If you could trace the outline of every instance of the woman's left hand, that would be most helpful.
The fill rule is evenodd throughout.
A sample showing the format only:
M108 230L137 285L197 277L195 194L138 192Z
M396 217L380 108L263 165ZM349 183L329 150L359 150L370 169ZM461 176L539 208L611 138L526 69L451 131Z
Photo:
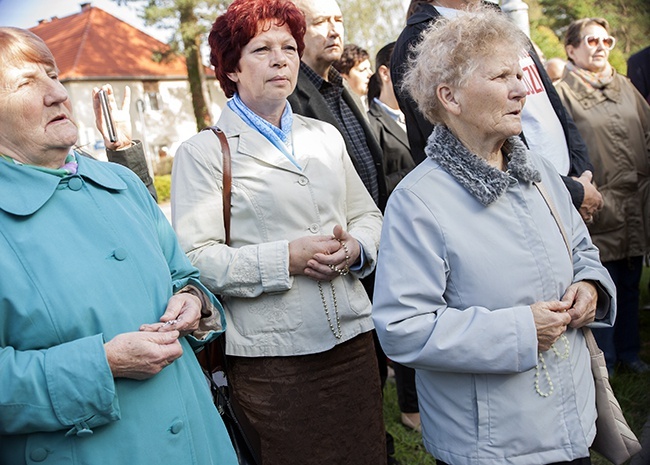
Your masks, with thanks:
M568 311L572 322L568 325L574 328L579 328L588 324L594 321L596 312L598 294L596 286L592 283L587 281L581 281L571 285L564 294L562 301L572 304Z
M336 225L333 230L333 238L337 240L340 244L339 249L333 253L327 254L317 253L308 263L308 268L314 272L312 277L310 272L305 274L316 279L321 279L324 277L331 280L338 276L343 276L349 273L349 268L355 264L359 258L361 252L361 248L357 240L355 239L346 231L340 225Z
M142 324L139 331L161 332L178 330L182 337L187 335L193 332L199 328L199 321L201 318L201 308L202 304L199 298L189 293L183 292L172 296L168 302L166 310L160 319L160 323L148 324Z

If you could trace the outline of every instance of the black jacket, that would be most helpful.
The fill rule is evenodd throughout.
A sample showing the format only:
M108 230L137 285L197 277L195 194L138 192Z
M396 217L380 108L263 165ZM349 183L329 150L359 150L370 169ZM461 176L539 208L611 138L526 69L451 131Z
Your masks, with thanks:
M407 135L400 125L390 116L376 103L376 102L372 101L369 103L368 120L383 151L383 162L388 192L390 193L397 185L416 165L411 155Z
M440 13L430 4L420 4L408 20L405 28L397 39L391 58L391 77L398 102L405 115L408 135L412 156L417 164L426 158L424 151L427 139L432 130L433 126L417 109L417 104L406 94L400 89L411 48L417 43L422 32L441 17ZM584 198L584 189L580 183L572 179L571 176L579 176L586 170L594 170L589 158L587 148L573 121L564 108L559 97L538 56L531 43L529 52L538 70L550 101L562 125L567 142L570 160L570 168L568 176L562 176L564 182L571 195L574 206L579 208ZM522 139L526 139L522 133Z
M288 98L294 113L309 117L332 124L342 133L342 129L324 98L312 83L307 75L300 69L298 80L295 90ZM382 150L378 142L375 138L367 120L362 111L354 101L348 90L343 88L342 98L346 102L361 125L365 135L367 144L374 161L377 172L377 178L379 193L378 207L383 212L386 204L387 196L387 191L382 158ZM346 148L355 167L358 166L350 146Z

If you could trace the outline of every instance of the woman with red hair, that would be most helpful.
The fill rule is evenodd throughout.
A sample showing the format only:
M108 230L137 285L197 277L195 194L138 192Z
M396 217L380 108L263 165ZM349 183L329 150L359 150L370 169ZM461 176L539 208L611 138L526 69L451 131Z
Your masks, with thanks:
M354 169L341 134L330 124L293 114L287 98L294 91L304 45L305 21L301 12L289 0L237 0L214 23L209 39L216 75L229 100L216 125L226 134L232 157L232 189L230 241L226 244L222 205L222 155L219 141L211 131L201 132L181 145L175 157L172 187L172 220L182 246L200 272L204 283L223 298L228 323L226 347L232 391L260 436L262 461L266 465L342 464L369 465L386 464L380 383L372 336L371 304L359 279L369 275L375 268L382 217Z

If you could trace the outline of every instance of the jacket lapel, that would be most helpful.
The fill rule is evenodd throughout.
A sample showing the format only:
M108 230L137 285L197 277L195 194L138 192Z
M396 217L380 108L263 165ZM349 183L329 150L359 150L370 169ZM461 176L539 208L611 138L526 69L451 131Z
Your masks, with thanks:
M290 160L258 131L247 124L226 105L219 120L218 125L229 139L229 143L231 143L231 151L240 155L251 157L284 170L300 173L299 169L292 164Z
M407 134L392 118L375 103L371 103L369 111L380 122L387 132L391 134L397 140L408 150L410 151Z

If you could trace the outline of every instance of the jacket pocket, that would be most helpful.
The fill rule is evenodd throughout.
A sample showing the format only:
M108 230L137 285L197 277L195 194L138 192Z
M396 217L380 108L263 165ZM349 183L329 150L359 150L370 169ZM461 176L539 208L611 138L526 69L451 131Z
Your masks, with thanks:
M239 333L245 336L250 336L263 333L282 333L294 331L303 324L303 315L299 295L299 291L295 288L298 280L294 280L294 289L287 292L270 294L264 294L254 299L234 299L228 304L233 324Z

